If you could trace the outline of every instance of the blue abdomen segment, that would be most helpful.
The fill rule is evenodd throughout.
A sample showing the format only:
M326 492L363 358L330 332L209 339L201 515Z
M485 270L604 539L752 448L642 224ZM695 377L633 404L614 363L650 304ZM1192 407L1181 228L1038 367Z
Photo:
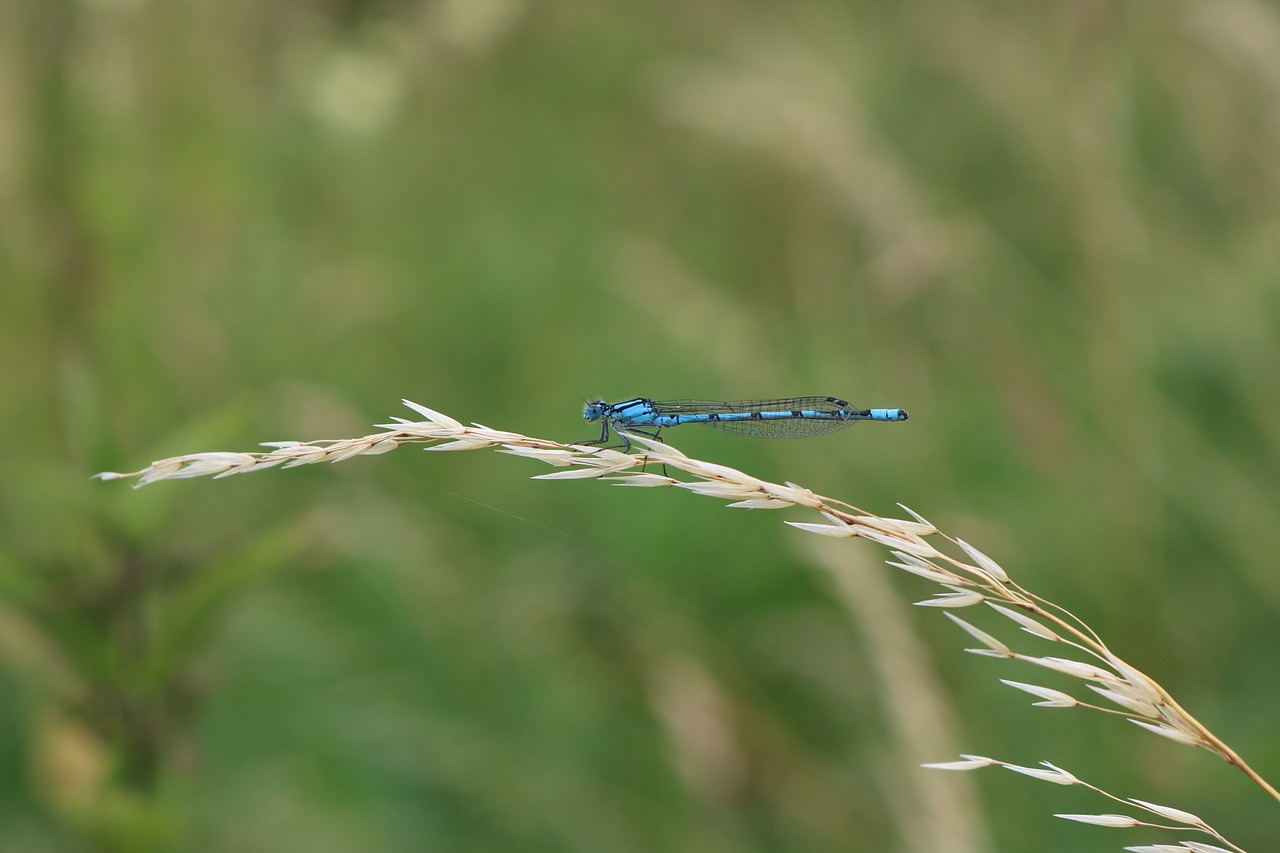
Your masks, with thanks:
M818 435L842 429L860 420L901 421L909 419L904 409L858 409L835 397L801 397L731 402L692 400L656 401L645 398L636 398L612 404L599 400L588 403L584 409L584 419L602 421L601 439L587 444L600 444L607 441L610 425L617 430L627 448L631 445L621 431L630 430L655 436L664 428L693 423L703 424L726 431L766 437L804 437Z
M867 419L881 421L904 421L908 419L908 413L902 409L870 409L869 414Z

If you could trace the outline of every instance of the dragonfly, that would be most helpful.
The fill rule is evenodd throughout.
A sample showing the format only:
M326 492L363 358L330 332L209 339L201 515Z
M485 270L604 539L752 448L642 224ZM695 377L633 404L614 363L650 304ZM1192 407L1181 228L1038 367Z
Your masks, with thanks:
M662 429L685 424L702 424L725 431L747 435L781 438L811 437L843 429L861 420L894 422L908 420L908 412L899 408L856 409L845 401L834 397L812 396L789 398L725 402L697 400L657 401L641 397L610 404L602 400L589 401L584 407L583 416L586 421L601 421L600 439L580 443L587 445L600 445L609 442L611 429L616 433L626 451L630 451L631 443L626 433L631 432L658 439Z

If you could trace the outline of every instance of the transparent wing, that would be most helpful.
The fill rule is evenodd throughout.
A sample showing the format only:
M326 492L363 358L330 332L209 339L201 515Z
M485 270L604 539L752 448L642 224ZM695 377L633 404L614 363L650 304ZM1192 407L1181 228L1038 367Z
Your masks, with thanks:
M657 412L664 415L683 415L770 412L802 412L812 415L770 419L750 419L726 421L703 421L706 425L726 432L763 437L796 438L815 436L841 430L857 422L860 412L844 401L831 397L804 397L725 402L697 400L656 401L652 404Z
M846 402L833 397L812 396L757 400L731 401L686 400L653 401L652 405L660 414L699 414L722 413L744 413L766 411L812 411L832 413L843 411L857 411Z

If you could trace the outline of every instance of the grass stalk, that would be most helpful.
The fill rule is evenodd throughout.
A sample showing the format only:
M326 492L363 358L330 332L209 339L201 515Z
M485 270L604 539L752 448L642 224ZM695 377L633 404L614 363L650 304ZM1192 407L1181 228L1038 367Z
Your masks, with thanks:
M286 468L385 453L407 444L419 444L434 452L493 448L502 453L534 459L565 470L534 476L534 480L597 479L621 486L678 488L727 501L734 508L773 509L800 506L820 514L822 522L785 522L805 532L828 537L868 539L888 548L893 557L887 564L936 583L945 590L918 605L945 608L950 619L982 645L974 654L1016 660L1079 679L1109 705L1099 705L1051 688L1019 682L1004 682L1039 699L1037 706L1087 708L1116 715L1175 742L1207 750L1237 768L1279 804L1280 792L1151 678L1116 655L1088 625L1063 608L1023 588L994 560L963 540L945 534L920 515L903 506L910 518L885 518L792 483L774 484L733 468L689 457L670 445L638 435L629 438L644 449L638 453L557 442L462 422L406 399L405 404L423 417L417 421L396 417L378 433L353 439L266 443L267 451L197 453L159 460L131 473L105 472L94 476L104 480L131 479L135 488L165 480L208 476L219 478L277 467ZM1044 768L1027 768L979 756L967 756L961 761L925 765L939 769L964 770L996 765L1059 784L1083 784L1105 796L1173 822L1162 827L1202 832L1235 851L1242 851L1201 819L1187 812L1142 801L1115 797L1046 762ZM1075 657L1025 655L950 611L984 604L1038 639L1061 644ZM1066 819L1112 826L1158 826L1141 819L1114 815L1058 815ZM649 469L684 472L688 479L653 473ZM1180 849L1205 849L1190 844Z

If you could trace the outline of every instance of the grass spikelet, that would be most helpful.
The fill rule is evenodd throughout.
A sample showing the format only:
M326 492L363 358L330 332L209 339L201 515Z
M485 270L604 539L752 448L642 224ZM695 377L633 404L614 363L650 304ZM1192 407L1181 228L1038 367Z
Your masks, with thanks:
M379 455L409 444L440 452L487 449L540 462L562 470L534 476L541 480L598 479L618 486L673 487L728 502L732 508L761 509L800 507L818 512L821 522L786 521L800 531L840 539L862 538L886 547L894 558L887 563L942 587L944 591L920 604L938 609L982 645L974 654L1029 663L1058 675L1079 680L1116 708L1092 705L1055 688L1006 680L1006 684L1038 698L1041 707L1089 709L1125 717L1136 725L1175 742L1209 751L1236 767L1280 804L1280 792L1179 704L1158 683L1114 654L1090 628L1068 611L1025 590L994 559L963 540L947 536L917 512L903 506L911 520L881 517L793 483L775 484L730 467L689 457L670 445L640 435L630 437L643 452L623 453L613 449L556 442L463 422L406 399L405 404L424 419L416 422L396 417L378 433L352 439L268 442L259 452L205 452L163 459L130 473L104 472L94 476L103 480L131 479L135 488L163 481L206 476L220 478L271 468L346 461L362 455ZM1168 849L1240 849L1196 816L1182 810L1114 796L1050 764L1029 768L969 754L960 760L923 765L940 770L970 770L994 765L1055 784L1083 785L1104 796L1190 830L1207 834L1226 848L1191 842ZM999 638L950 612L984 602L1035 639L1064 645L1082 659L1022 654ZM1163 826L1124 815L1063 815L1063 819L1109 826ZM681 478L646 471L659 466L686 476ZM1165 849L1160 845L1128 849Z

